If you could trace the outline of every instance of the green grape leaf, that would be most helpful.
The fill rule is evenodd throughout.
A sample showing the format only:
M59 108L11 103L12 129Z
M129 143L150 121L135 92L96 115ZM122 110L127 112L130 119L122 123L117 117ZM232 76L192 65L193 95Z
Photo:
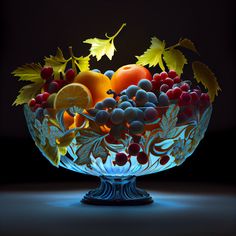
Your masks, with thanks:
M96 57L97 61L99 61L105 54L111 61L116 49L114 45L114 40L115 38L120 32L126 24L124 22L120 28L114 35L110 37L106 34L106 37L109 39L91 38L84 41L83 41L84 43L91 44L90 51L91 55L95 57Z
M101 135L101 134L89 129L83 129L79 131L80 135L76 137L77 144L79 147L76 153L76 154L79 158L74 162L79 165L84 165L84 164L88 165L91 164L91 160L90 156L92 153L95 158L99 157L105 160L109 153L105 146L103 139L104 139L104 135Z
M36 94L40 92L42 87L44 83L43 81L39 81L41 82L37 82L30 84L29 84L25 86L20 89L19 94L13 104L14 105L21 105L25 103L28 103L31 98L35 97Z
M17 68L17 69L12 72L13 75L17 77L21 77L18 79L21 81L26 81L37 82L42 81L41 75L40 75L42 67L40 64L32 63L30 64L26 64L22 66Z
M75 59L75 63L81 72L82 71L88 71L90 69L89 60L90 62L90 57L88 56L84 57L82 56L78 58L76 57Z
M196 82L201 82L204 86L204 87L208 89L208 91L210 98L210 99L212 103L217 95L218 95L218 91L222 90L221 89L214 74L209 68L209 67L201 62L197 61L196 61L192 63L192 67L194 75L194 78L198 81Z
M142 66L149 65L149 67L156 66L158 63L162 70L165 70L162 60L162 55L164 51L165 47L165 42L158 39L159 38L153 37L151 40L151 44L149 49L147 49L141 56L137 56L135 57L139 60L135 63Z
M181 75L183 71L184 64L187 64L187 60L181 51L177 49L171 49L167 51L164 51L164 59L169 70L171 69L175 70L178 75Z
M179 44L178 42L179 46L180 46L188 49L198 54L198 52L193 42L190 40L186 38L182 39L180 39Z
M51 66L53 69L55 77L59 77L61 71L63 74L64 70L65 72L66 66L69 60L66 60L64 57L62 52L60 48L57 48L57 52L55 56L50 55L49 57L45 57L44 59L45 63L45 66Z

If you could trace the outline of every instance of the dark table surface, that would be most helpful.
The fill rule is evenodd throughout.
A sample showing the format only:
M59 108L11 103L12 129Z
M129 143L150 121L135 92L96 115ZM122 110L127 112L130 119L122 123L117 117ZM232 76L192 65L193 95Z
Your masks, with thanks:
M156 235L160 236L165 235L202 235L236 235L236 199L235 188L231 186L213 184L191 183L165 183L143 182L138 184L150 192L155 202L149 205L141 206L94 206L81 204L80 201L85 193L96 184L90 182L84 183L54 183L5 185L1 187L0 196L0 236L21 235L29 236L48 235L74 235L78 236L83 235L101 235L105 236L128 235Z

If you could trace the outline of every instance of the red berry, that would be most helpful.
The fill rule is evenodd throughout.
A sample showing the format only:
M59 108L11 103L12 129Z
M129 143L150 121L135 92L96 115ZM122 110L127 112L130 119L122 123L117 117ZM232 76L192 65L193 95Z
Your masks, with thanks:
M152 90L154 91L158 89L158 84L156 80L151 80L152 86Z
M41 104L43 101L43 94L39 94L35 97L36 103Z
M146 153L144 152L139 152L137 156L137 159L138 163L142 164L146 164L148 161L148 157Z
M54 81L51 82L48 87L48 91L50 94L58 92L59 88L60 88L59 83L54 80Z
M139 144L135 143L133 143L129 145L128 149L128 153L133 156L135 156L139 153L140 149L140 148Z
M45 91L42 95L42 97L43 101L47 101L47 100L50 95L50 93L46 92Z
M199 95L195 92L191 92L190 94L191 96L192 104L197 104L198 103L200 99Z
M175 84L178 83L182 82L181 81L180 77L178 76L176 76L173 80Z
M174 99L173 89L169 89L166 93L166 94L170 100L173 99Z
M167 155L164 155L160 157L160 164L163 165L167 164L170 159L171 158Z
M171 78L166 78L163 82L165 83L163 84L167 84L171 89L174 84L174 82Z
M160 73L161 80L162 78L163 80L167 78L168 77L168 73L164 71Z
M173 96L174 98L172 99L177 99L181 96L182 92L182 91L179 87L175 87L173 90Z
M177 74L174 70L170 70L168 73L168 76L173 79L174 78L178 75Z
M158 81L162 79L160 75L160 74L157 73L153 75L153 80Z
M32 98L29 103L29 104L30 107L34 107L36 104L36 100L33 98Z
M115 158L115 162L118 166L122 166L126 164L128 160L128 158L126 154L124 153L117 153Z
M210 98L208 94L206 93L202 93L200 97L200 103L203 105L209 105L210 103Z
M162 84L160 88L160 91L165 92L166 92L171 88L166 84Z
M201 93L201 89L194 89L193 91L197 93L199 96L200 98L202 91Z
M186 105L190 105L191 103L191 95L189 93L185 92L183 92L180 97L179 105L185 106Z
M49 66L50 67L43 67L41 71L41 75L42 79L48 80L46 79L48 79L52 76L53 72L53 68Z
M66 80L68 83L72 83L75 77L75 75L76 75L74 70L73 69L69 69L66 71L65 78L66 76Z
M190 88L189 84L185 83L183 83L180 87L180 88L182 91L186 91L187 92Z

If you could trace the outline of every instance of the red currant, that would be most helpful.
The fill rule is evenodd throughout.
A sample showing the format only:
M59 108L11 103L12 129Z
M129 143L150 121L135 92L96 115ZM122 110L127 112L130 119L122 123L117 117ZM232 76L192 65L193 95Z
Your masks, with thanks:
M41 71L41 75L42 79L48 80L46 79L48 79L52 76L53 72L53 68L49 66L50 67L43 67Z
M173 89L169 89L166 93L166 94L170 100L173 99L174 99Z
M174 99L178 99L181 95L182 94L182 90L178 87L175 87L173 90L173 95Z
M174 82L171 78L167 78L163 81L165 85L166 84L170 87L168 88L172 88L174 84Z
M69 69L66 71L65 78L66 76L66 80L68 83L72 83L76 75L74 70L73 69Z
M173 79L174 78L178 75L177 74L174 70L170 70L168 73L168 76Z
M115 162L118 166L122 166L126 164L128 160L128 158L126 154L124 153L117 153L115 158Z
M167 78L168 77L168 73L164 71L160 73L161 80L162 78L163 80Z
M170 159L171 158L167 155L164 155L160 157L160 164L163 165L167 164Z
M36 103L41 104L43 101L43 94L39 94L35 97Z
M34 107L36 104L36 100L33 98L32 98L29 103L29 104L30 107Z
M190 88L189 84L185 83L183 83L180 87L180 88L182 91L186 91L187 92Z
M137 156L137 159L138 163L142 164L146 164L148 161L148 157L146 153L144 152L139 152Z
M135 156L139 153L140 149L140 148L139 144L135 143L133 143L129 145L128 149L128 153L133 156Z
M43 101L47 101L47 100L50 95L50 93L46 92L45 91L42 95L42 99Z
M157 81L161 80L161 78L160 74L157 73L153 75L153 80Z
M178 83L182 82L181 81L180 77L178 76L176 76L173 80L175 84Z

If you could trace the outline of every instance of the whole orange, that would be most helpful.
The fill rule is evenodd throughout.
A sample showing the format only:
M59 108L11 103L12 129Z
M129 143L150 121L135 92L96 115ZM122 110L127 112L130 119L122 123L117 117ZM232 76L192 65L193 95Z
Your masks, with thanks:
M148 69L142 66L134 64L128 64L130 65L125 65L119 68L113 75L111 79L111 84L112 90L116 92L118 94L123 90L127 88L128 86L133 85L137 85L140 80L146 78L144 79L152 80L152 76Z
M100 101L106 98L107 97L112 97L112 95L108 95L107 92L110 88L111 90L111 83L110 79L106 76L104 74L91 71L83 71L85 72L81 72L75 77L74 82L75 83L80 83L86 86L90 91L92 96L93 104L94 105L99 101Z

